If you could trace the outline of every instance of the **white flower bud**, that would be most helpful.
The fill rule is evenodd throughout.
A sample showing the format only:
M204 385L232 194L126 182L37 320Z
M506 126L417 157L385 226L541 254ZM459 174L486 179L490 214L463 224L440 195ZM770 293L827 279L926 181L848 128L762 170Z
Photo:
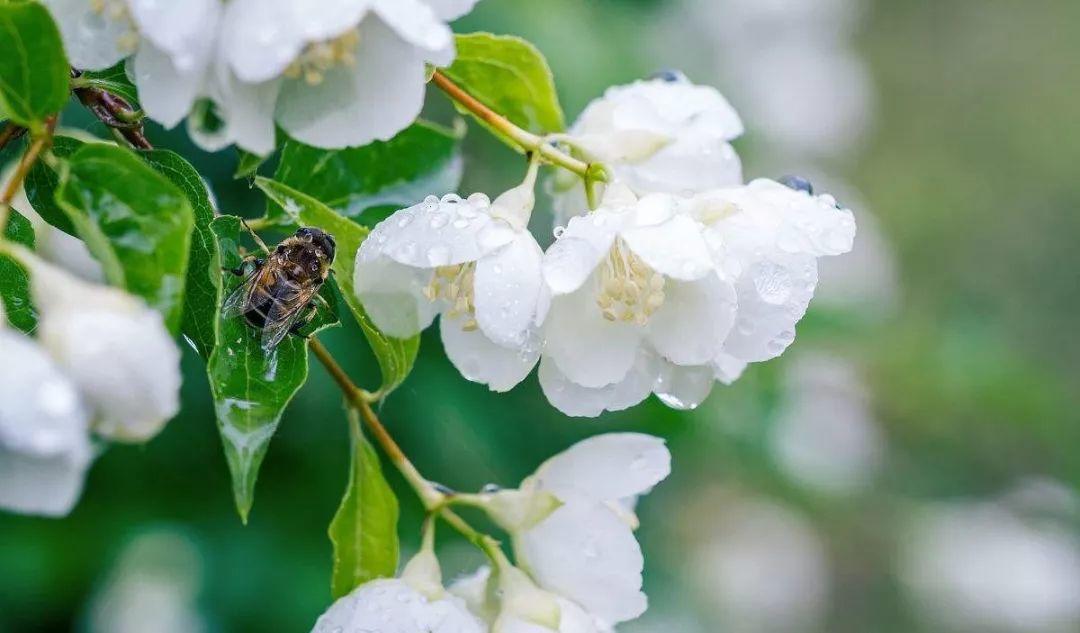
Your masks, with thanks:
M0 404L0 507L23 513L62 517L70 512L81 491L85 472L91 460L92 452L88 435L89 414L75 388L43 351L32 340L17 332L0 327Z
M151 439L179 409L180 354L160 315L139 300L117 289L87 284L36 258L24 257L31 269L31 287L35 303L40 311L39 338L61 368L74 382L93 411L93 429L110 440L139 442Z
M519 489L506 489L493 493L480 495L481 505L492 519L503 528L512 533L526 530L541 522L563 504L555 495L543 490L536 490L534 486L524 485Z
M539 588L522 570L510 565L506 565L497 571L499 590L501 594L501 610L492 628L492 633L541 633L545 630L559 631L561 616L561 610L556 596Z

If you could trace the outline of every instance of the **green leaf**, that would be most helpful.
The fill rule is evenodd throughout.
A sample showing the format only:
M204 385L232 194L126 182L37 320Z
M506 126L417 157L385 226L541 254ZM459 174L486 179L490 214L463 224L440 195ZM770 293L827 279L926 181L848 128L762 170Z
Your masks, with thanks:
M210 228L215 212L209 193L203 180L192 165L176 153L166 150L151 150L140 154L150 165L182 191L193 211L193 230L190 245L181 326L181 330L203 358L208 358L215 344L214 328L216 323L221 282L221 268L216 239Z
M67 214L57 203L55 195L60 183L59 174L44 162L39 160L33 166L24 181L26 194L34 210L49 224L71 235L76 235L76 230ZM68 158L87 143L70 137L56 136L53 140L51 151L56 158L64 159Z
M65 55L60 34L49 13L42 5L35 3L0 4L0 97L0 107L11 120L32 130L41 130L46 118L62 109L68 100L70 71Z
M440 71L474 97L518 126L538 134L562 131L566 126L551 71L543 55L530 42L515 36L500 36L482 32L456 36L457 55L452 65ZM459 111L469 113L459 107Z
M11 325L29 334L36 328L37 314L31 302L28 276L22 266L6 255L0 255L0 298L3 302L4 313ZM3 235L9 241L21 244L32 249L35 244L35 236L31 222L12 208Z
M394 576L397 567L399 554L397 526L399 512L397 499L384 478L377 453L361 433L355 412L351 412L350 424L352 456L348 485L341 503L330 524L328 534L333 546L333 568L331 586L334 599L344 596L360 584L376 578Z
M192 206L182 191L130 151L116 146L95 143L82 146L68 159L66 172L56 193L56 200L66 213L91 252L101 264L109 282L145 299L149 305L162 313L171 332L179 332L193 221Z
M429 194L441 194L456 190L462 175L460 148L463 130L453 130L421 120L402 131L388 141L376 141L362 147L328 150L311 147L294 140L285 142L274 180L321 201L342 215L354 219L370 208L389 205L395 210L415 203ZM279 205L269 204L267 216L275 223L286 224L291 220Z
M269 159L270 155L265 156L261 156L244 150L238 149L239 158L237 167L234 173L233 177L237 179L254 176L263 163Z
M242 282L242 278L230 275L232 279L223 285L216 312L216 344L209 358L207 369L219 430L232 479L233 495L238 512L245 524L253 502L255 485L259 469L285 408L305 381L308 373L306 341L296 336L288 336L268 355L261 349L261 330L249 326L243 318L222 318L220 305L224 297ZM242 259L239 249L240 236L245 232L239 217L223 216L214 219L210 226L217 240L222 266L231 269L240 266Z
M128 77L125 69L126 63L123 61L107 69L98 71L84 71L81 76L73 80L74 85L97 88L124 98L130 105L137 106L138 100L137 89Z
M352 275L356 252L370 230L340 215L319 201L280 183L264 178L257 178L254 184L264 191L271 201L290 214L293 222L322 229L333 235L337 243L337 252L333 268L344 299L363 330L380 366L382 374L382 383L379 392L383 398L399 386L411 371L419 348L419 336L403 339L390 337L381 332L374 324L355 295Z

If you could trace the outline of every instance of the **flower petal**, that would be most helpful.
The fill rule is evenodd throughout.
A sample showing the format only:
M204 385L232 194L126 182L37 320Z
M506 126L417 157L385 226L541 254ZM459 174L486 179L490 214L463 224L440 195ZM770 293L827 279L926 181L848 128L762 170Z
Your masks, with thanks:
M354 269L354 284L355 293L376 326L390 337L407 338L415 335L430 325L438 311L438 306L424 297L423 290L431 280L432 272L426 269L420 269L400 264L382 255L374 248L368 248L368 243L372 241L373 233L362 245L358 252Z
M112 17L108 10L99 12L94 10L93 4L87 0L43 0L43 4L49 9L61 33L66 54L72 66L81 70L103 70L115 64L132 52L120 46L121 38L132 32L132 27L123 16L119 17Z
M158 0L128 0L132 18L144 40L143 45L150 43L158 52L167 55L172 66L179 74L201 76L211 56L222 11L220 0L188 0L184 2L162 2ZM145 104L144 97L140 89L140 102Z
M641 402L650 394L656 378L655 356L650 353L641 351L633 366L622 381L599 388L590 388L584 387L568 379L548 356L540 360L539 379L543 391L549 402L566 415L580 417L595 417L606 411L617 411L629 408Z
M204 77L200 72L184 73L177 70L168 54L145 40L139 50L129 63L132 64L134 81L138 89L140 103L149 117L160 123L167 128L171 128L178 124L189 112L203 86Z
M253 83L263 82L278 77L299 54L305 45L304 34L294 17L293 0L232 0L226 4L222 25L222 33L229 35L221 41L222 54L228 67L242 81Z
M660 224L623 229L620 235L626 242L631 250L656 271L670 278L686 281L690 281L702 278L714 268L700 225L685 215L677 215Z
M356 62L352 67L341 65L328 70L320 83L313 86L303 79L285 80L278 103L276 114L278 123L299 141L321 148L338 148L364 145L374 140L387 140L414 121L422 109L426 81L424 61L421 53L378 19L365 19L360 26L360 42L355 52Z
M80 497L86 472L92 459L88 441L85 448L73 453L42 456L16 451L0 445L0 508L24 514L58 517L68 515Z
M838 208L835 199L827 195L814 196L802 191L798 191L769 179L758 179L746 186L747 193L755 198L759 204L768 205L781 219L778 232L777 242L780 248L788 252L803 253L819 256L839 255L851 250L856 231L854 216L850 210Z
M540 489L549 491L561 498L584 496L596 502L613 501L645 493L669 475L671 470L671 456L663 439L640 433L605 433L581 441L543 463L534 476Z
M713 366L715 379L726 385L730 385L736 381L741 376L748 364L747 362L722 351L713 361Z
M471 381L488 385L492 391L503 392L510 390L524 379L535 365L540 356L538 344L517 348L503 347L490 341L480 329L465 331L463 318L452 318L445 314L441 317L440 330L445 352L452 363L465 378Z
M654 386L654 392L667 406L681 410L692 410L701 404L709 394L715 379L715 373L712 367L707 365L692 367L683 367L661 360L661 370Z
M561 373L573 382L584 387L597 388L621 382L634 365L642 335L641 330L633 324L607 321L595 301L595 283L591 280L576 292L553 299L545 325L545 355L553 361Z
M374 241L382 253L400 263L418 268L434 268L440 266L449 266L476 261L511 242L517 234L505 221L492 219L487 212L489 202L485 196L475 195L465 200L454 194L446 194L441 200L431 195L424 202L396 212L378 224L364 244Z
M452 21L468 13L476 5L479 0L425 0L426 4L430 6L439 18L446 21Z
M450 29L436 14L428 4L419 0L375 0L374 10L377 15L404 40L413 45L426 51L424 60L439 66L448 65L453 59L455 51L453 35Z
M565 228L545 254L543 264L544 277L553 294L558 295L571 293L579 289L597 266L609 253L622 220L619 216L601 209L588 215L570 218Z
M669 361L679 365L707 365L719 352L735 321L736 311L736 294L733 286L714 273L696 281L682 282L670 280L664 286L665 301L650 319L648 327L648 338L656 350Z
M434 633L481 633L486 629L467 609L463 601L456 597L430 601L400 578L374 580L359 586L347 595L337 600L317 621L311 633L328 633L342 631L380 631L386 633L412 633L418 631Z
M596 617L612 623L617 623L638 617L646 609L647 599L641 591L643 562L641 550L629 526L605 505L581 500L566 503L541 523L519 535L519 551L541 587L557 593L579 604Z
M509 244L477 261L474 282L474 301L477 321L481 330L492 342L507 347L517 347L522 345L534 325L538 304L544 289L541 271L542 252L533 235L526 230L517 234Z

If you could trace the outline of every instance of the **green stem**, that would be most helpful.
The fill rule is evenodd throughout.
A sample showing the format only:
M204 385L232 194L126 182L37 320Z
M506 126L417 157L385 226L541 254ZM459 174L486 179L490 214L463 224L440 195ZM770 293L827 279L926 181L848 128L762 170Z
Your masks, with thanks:
M493 111L452 81L437 69L432 76L432 82L442 90L452 99L488 125L499 132L519 146L525 152L538 153L546 162L566 169L585 179L590 169L590 164L576 158L547 142L546 138L527 131L512 123L505 117Z
M27 175L43 151L51 142L56 123L56 116L46 119L45 132L34 139L21 158L10 180L0 194L0 240L6 228L11 203L15 196L22 186Z

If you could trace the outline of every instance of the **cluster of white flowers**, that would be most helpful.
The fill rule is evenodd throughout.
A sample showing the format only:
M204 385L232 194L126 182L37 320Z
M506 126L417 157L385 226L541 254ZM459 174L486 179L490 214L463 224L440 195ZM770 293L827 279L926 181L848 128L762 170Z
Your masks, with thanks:
M81 70L102 70L127 58L127 69L139 91L141 105L150 117L171 128L187 117L192 138L211 151L233 143L260 156L274 150L275 122L296 139L315 146L330 148L359 145L391 137L414 120L422 107L425 84L425 64L447 65L454 57L453 35L446 23L468 12L477 0L337 0L318 3L318 8L299 0L194 0L187 2L161 2L157 0L44 0L58 23L71 64Z
M0 318L0 454L0 507L24 513L60 516L69 513L81 491L83 478L93 456L92 436L117 442L142 442L154 437L178 410L180 381L179 352L159 313L132 296L113 288L87 283L27 252L18 257L30 272L32 297L40 319L34 338L5 326L7 320Z
M692 85L682 75L671 74L613 89L589 106L564 141L590 158L602 159L614 174L597 209L588 211L581 188L556 185L557 206L563 214L554 243L543 253L527 227L533 204L531 180L490 202L486 195L433 197L390 216L373 230L356 255L356 293L380 328L394 336L415 335L442 313L441 332L447 355L464 376L502 392L518 384L539 361L539 381L552 404L567 414L587 417L632 406L654 392L669 406L692 409L708 395L714 381L735 381L747 364L779 356L795 338L795 325L804 315L817 283L817 258L849 252L856 232L853 214L800 179L742 181L740 161L729 143L742 130L737 114L715 89Z
M670 474L670 455L662 440L643 434L620 433L595 436L548 460L517 488L471 495L472 503L481 507L512 536L517 566L502 558L444 589L438 563L428 543L406 566L400 578L378 580L364 584L336 602L317 622L314 632L366 630L401 631L524 633L607 633L616 624L639 617L648 605L642 589L643 555L633 533L638 524L633 510L638 496L644 494Z

